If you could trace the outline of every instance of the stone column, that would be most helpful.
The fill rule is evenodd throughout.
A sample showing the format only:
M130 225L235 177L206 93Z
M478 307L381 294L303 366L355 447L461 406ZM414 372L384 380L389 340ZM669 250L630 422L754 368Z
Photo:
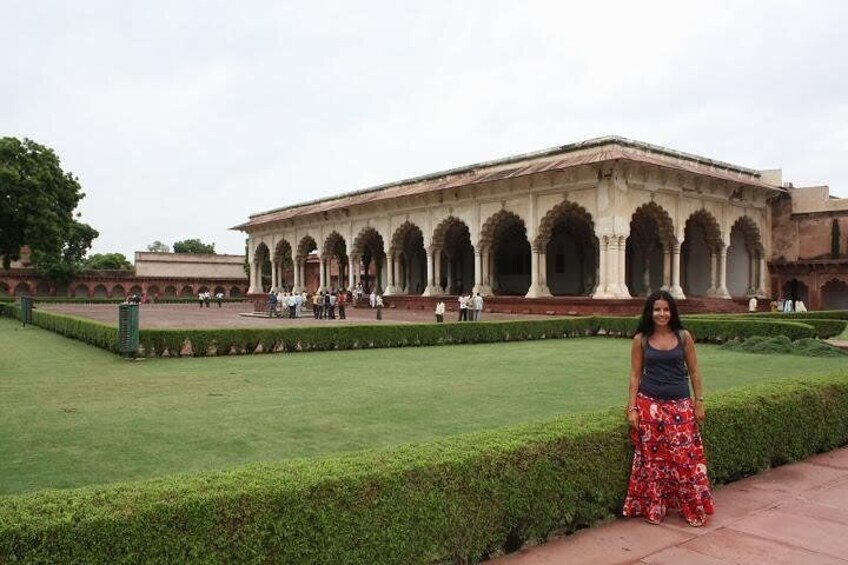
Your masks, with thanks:
M618 283L619 291L615 298L628 299L632 297L627 286L626 279L626 236L618 236Z
M399 278L399 253L390 251L387 255L388 263L388 281L384 294L387 295L397 294L402 292L402 288L399 288L398 284Z
M671 286L671 271L672 267L671 258L671 250L667 245L663 245L663 281L661 289L668 291Z
M478 246L474 250L474 278L473 285L471 291L473 295L479 292L483 295L481 279L482 271L482 262L481 251Z
M279 264L276 261L272 262L271 275L271 285L272 289L276 290L278 286L278 268Z
M606 261L607 271L607 292L610 298L617 298L621 292L620 288L619 271L619 242L617 236L609 236L608 240Z
M434 249L433 253L434 269L434 283L435 291L439 294L445 293L441 285L441 249Z
M598 269L598 282L597 287L592 297L594 298L601 299L610 298L609 294L607 290L607 265L608 247L609 241L607 236L599 236Z
M725 245L721 247L719 254L719 279L718 286L716 290L716 298L731 298L726 287L727 253L727 246Z
M322 291L326 290L327 281L326 276L326 265L325 260L323 256L318 256L319 274L319 285L318 290Z
M490 281L490 275L489 266L491 249L487 247L483 247L480 256L481 270L479 288L479 292L484 296L488 296L493 294L493 290Z
M352 253L347 255L348 265L348 290L352 291L355 287L354 268L355 263L354 259L354 255Z
M674 241L671 253L671 262L672 266L671 273L671 286L669 292L675 299L686 299L680 284L680 263L681 257L680 242Z
M432 249L425 249L426 257L426 286L421 296L431 296L439 294L435 281L435 268L434 263L436 255Z
M756 293L760 297L766 297L766 286L767 264L765 259L764 254L760 253L758 257L759 261L758 285Z
M716 286L717 278L717 261L718 259L717 254L714 250L710 250L710 284L705 294L709 297L714 297L716 293L717 285Z
M256 294L264 292L261 286L261 278L257 271L259 267L258 268L258 263L254 262L250 264L250 286L248 292L251 294Z
M546 267L545 262L545 254L542 248L531 246L531 281L528 291L525 296L527 298L532 298L549 297L551 294L546 284L544 275L542 273Z
M651 268L650 260L646 254L645 260L643 276L643 284L646 297L650 295L652 291L651 286L651 273L650 266Z

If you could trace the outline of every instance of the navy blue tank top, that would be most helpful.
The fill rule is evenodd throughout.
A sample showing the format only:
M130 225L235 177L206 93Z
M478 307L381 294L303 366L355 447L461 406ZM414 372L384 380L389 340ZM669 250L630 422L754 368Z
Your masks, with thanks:
M678 343L672 350L659 350L652 347L647 339L645 340L643 360L644 366L644 372L639 384L639 392L656 399L665 400L679 399L689 397L689 385L688 372L685 365L683 347L678 335Z

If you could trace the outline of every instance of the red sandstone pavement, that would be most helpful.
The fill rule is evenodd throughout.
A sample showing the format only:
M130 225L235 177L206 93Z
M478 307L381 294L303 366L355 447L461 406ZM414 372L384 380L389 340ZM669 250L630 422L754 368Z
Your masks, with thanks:
M633 563L691 565L729 563L754 564L847 564L848 557L848 446L831 452L815 456L804 461L772 469L764 473L714 489L716 513L704 528L691 528L677 515L669 515L661 526L650 525L640 518L620 519L490 561L489 565L618 564Z

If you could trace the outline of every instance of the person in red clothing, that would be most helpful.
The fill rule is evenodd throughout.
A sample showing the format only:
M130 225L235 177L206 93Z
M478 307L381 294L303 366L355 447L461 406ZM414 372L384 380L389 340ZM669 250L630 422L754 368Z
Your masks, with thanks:
M701 378L692 334L683 329L674 298L666 291L657 291L647 298L631 348L631 364L629 396L626 412L634 448L634 456L623 512L625 516L642 516L651 524L660 524L669 509L678 510L690 526L699 527L706 523L706 517L714 511L703 444L699 428L706 418Z

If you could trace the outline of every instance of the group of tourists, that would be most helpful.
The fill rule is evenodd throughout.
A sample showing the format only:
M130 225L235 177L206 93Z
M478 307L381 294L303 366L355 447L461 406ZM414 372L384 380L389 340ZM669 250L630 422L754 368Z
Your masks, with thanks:
M475 294L461 294L458 299L459 305L459 321L480 321L483 310L484 303L483 298L479 292Z
M303 311L308 302L306 292L299 293L295 292L285 292L281 290L276 291L270 290L267 296L267 307L269 317L289 318L290 319L299 318L303 316Z
M346 306L351 302L352 292L345 290L317 291L310 297L306 291L300 292L286 292L281 290L277 291L271 290L267 296L267 309L269 317L274 317L294 319L304 317L307 308L312 307L312 315L314 319L346 319Z
M771 302L770 306L771 312L781 312L785 313L800 312L807 312L807 308L805 304L802 300L796 300L780 298L779 300Z
M207 290L208 291L202 291L198 293L198 299L200 308L203 308L204 306L209 307L213 296L211 292ZM220 291L214 295L216 301L219 308L223 307L222 306L222 302L224 298L224 293Z
M346 290L339 290L341 291L318 292L313 295L312 303L313 307L313 319L346 319L346 306L350 301L350 293Z

